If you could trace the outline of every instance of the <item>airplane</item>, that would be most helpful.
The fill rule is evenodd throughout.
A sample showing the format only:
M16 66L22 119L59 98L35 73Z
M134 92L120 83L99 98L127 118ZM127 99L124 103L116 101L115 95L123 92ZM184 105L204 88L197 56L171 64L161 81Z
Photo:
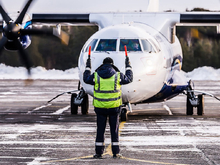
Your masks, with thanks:
M83 74L89 53L91 57L92 73L102 64L104 58L109 57L113 59L115 65L121 72L125 72L125 45L130 59L133 72L133 82L129 84L122 86L122 98L123 104L121 112L121 121L127 121L127 108L132 112L131 104L137 104L163 102L172 98L182 93L186 95L186 115L193 115L193 108L197 106L197 115L204 115L204 95L208 95L215 98L220 101L220 99L213 95L205 92L193 90L192 80L187 80L181 71L183 56L181 46L176 34L176 26L193 25L203 24L210 25L218 25L220 22L220 13L216 12L189 12L185 13L167 12L158 12L152 11L153 5L158 4L158 0L149 0L149 12L117 12L97 13L57 14L32 14L32 18L28 21L32 25L45 24L66 25L96 25L100 29L90 37L82 48L78 61L79 77L79 83L77 92L73 91L61 93L49 101L50 102L56 98L66 93L71 94L71 114L78 114L78 107L81 107L82 114L88 114L89 104L88 99L88 95L93 96L93 86L83 83ZM20 39L20 31L23 35L36 34L29 29L29 33L25 33L26 30L21 26L17 29L16 25L22 22L15 21L12 25L1 7L0 11L7 25L3 27L3 38L0 42L0 51L4 46L5 42L15 41ZM28 0L24 10L22 12L24 16L32 0ZM16 34L12 33L12 39L10 30L6 26L11 26L15 28ZM31 68L28 62L27 69Z

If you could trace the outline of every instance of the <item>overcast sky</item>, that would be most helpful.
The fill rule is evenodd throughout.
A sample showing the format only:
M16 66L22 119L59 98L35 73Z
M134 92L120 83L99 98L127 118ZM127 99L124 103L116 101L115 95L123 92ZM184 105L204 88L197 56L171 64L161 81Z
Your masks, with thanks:
M136 10L136 11L140 10L144 11L147 9L148 1L149 0L108 0L110 1L102 0L35 0L34 4L32 6L30 11L28 12L53 13L65 13L88 12L96 12L100 11L102 12L110 10L114 10L115 12L120 11L131 11ZM191 9L195 7L200 7L212 10L220 10L220 0L160 0L160 4L159 9L160 11L169 10L169 9L181 12L185 11L186 8ZM27 0L0 0L0 3L1 1L3 6L7 11L8 12L15 12L21 9L26 1Z

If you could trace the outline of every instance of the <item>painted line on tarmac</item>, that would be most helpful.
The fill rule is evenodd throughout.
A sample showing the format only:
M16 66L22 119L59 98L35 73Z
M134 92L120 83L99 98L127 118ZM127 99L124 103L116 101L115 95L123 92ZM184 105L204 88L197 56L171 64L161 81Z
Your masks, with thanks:
M40 164L53 163L60 162L71 161L80 159L93 158L93 155L91 155L87 156L79 157L67 159L58 160L54 160L42 162L40 162ZM111 143L106 149L106 152L102 155L112 155L111 147ZM125 127L124 126L125 122L121 122L119 126L119 137L120 135L121 130Z
M131 160L132 161L141 162L155 164L168 165L175 165L173 164L178 165L186 165L188 164L183 164L169 163L161 162L151 161L136 159L132 158L122 157L121 159Z
M40 164L51 163L61 162L70 161L82 159L91 158L94 156L92 155L87 156L79 157L67 159L58 160L54 160L42 162L40 162Z
M45 104L47 105L43 105L32 110L27 112L27 114L29 114L33 113L33 112L44 108L52 105L53 104Z
M132 161L141 162L153 164L169 165L186 165L188 164L183 164L171 163L161 162L153 161L145 160L130 158L122 156L121 159L123 159ZM90 156L85 156L73 158L58 160L54 160L42 162L40 162L40 164L53 163L61 162L70 161L78 160L80 159L93 158L93 155L88 155ZM102 155L105 156L103 155L108 155L112 156L111 145L110 143L106 149L106 152ZM124 124L127 122L121 122L119 126L119 137L120 135L120 134L123 128L124 128Z
M111 145L110 143L106 149L106 152L102 155L111 155L112 156L113 155L111 149ZM120 134L123 128L124 128L124 124L127 122L123 121L125 122L121 122L119 126L119 136L120 138Z
M60 109L53 113L50 114L54 115L57 115L62 114L62 113L70 108L70 105L65 107L61 109Z
M164 103L163 104L163 108L168 111L169 115L173 115L169 107Z

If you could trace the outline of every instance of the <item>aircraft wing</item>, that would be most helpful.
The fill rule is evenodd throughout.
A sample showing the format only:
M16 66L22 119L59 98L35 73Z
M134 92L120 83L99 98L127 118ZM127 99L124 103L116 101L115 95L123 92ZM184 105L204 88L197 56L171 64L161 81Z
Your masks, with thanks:
M175 29L174 31L175 26L179 26L188 25L196 26L199 24L217 25L220 24L220 12L188 12L184 13L166 12L139 12L135 13L92 13L70 14L32 14L32 24L49 24L84 25L98 25L100 29L104 28L108 26L122 23L135 22L140 22L144 23L149 24L154 28L161 32L165 36L170 43L174 39L171 37L175 35Z
M90 18L89 20L90 14L33 14L32 17L32 23L35 24L53 24L60 24L58 23L65 24L90 24Z
M207 24L210 23L215 24L219 24L220 22L220 13L218 12L197 12L177 13L167 13L169 12L164 13L160 13L154 12L156 13L103 13L73 14L33 14L32 17L32 23L48 23L48 24L52 23L57 23L78 24L90 24L92 23L95 16L100 18L100 22L102 18L103 19L107 19L106 15L111 16L112 16L113 19L122 15L127 18L130 15L135 15L139 16L142 15L142 18L146 16L151 17L162 16L167 18L166 20L170 19L171 18L172 19L174 17L169 17L169 15L175 16L179 17L179 20L176 20L176 23L189 23L194 24L203 23ZM131 18L135 21L135 16ZM162 19L156 19L159 21Z
M180 23L199 24L197 23L208 24L219 24L220 22L220 13L214 12L213 12L197 13L199 12L195 13L189 12L191 13L186 13L180 14Z

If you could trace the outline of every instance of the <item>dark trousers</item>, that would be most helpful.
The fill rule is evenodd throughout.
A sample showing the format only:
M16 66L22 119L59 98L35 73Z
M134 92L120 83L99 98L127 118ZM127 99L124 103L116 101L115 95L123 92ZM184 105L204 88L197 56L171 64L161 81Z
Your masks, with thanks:
M97 126L96 145L96 154L103 154L105 146L104 143L104 137L107 120L107 117L109 117L109 122L111 135L111 139L112 145L111 143L112 149L112 153L114 154L118 154L120 150L119 147L119 121L120 107L118 107L116 108L105 109L99 108L95 108L95 111L97 115Z

